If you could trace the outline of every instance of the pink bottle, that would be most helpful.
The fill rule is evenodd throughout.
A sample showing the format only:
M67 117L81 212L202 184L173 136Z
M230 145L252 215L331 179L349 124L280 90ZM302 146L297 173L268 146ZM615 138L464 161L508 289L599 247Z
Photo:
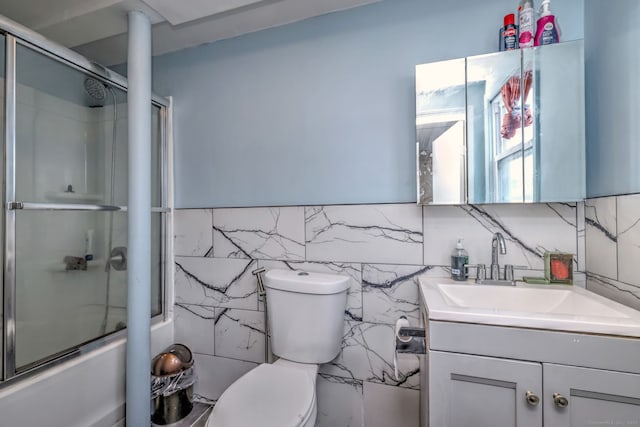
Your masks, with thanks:
M559 42L559 34L557 25L555 21L555 16L551 14L550 7L550 0L543 0L542 5L541 3L540 17L537 22L537 28L534 45L538 46L551 44Z

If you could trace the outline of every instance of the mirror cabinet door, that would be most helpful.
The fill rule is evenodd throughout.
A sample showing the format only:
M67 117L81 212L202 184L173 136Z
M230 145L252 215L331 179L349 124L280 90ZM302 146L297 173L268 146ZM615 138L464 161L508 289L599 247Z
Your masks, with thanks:
M466 204L466 188L465 105L465 58L416 66L416 119L418 204Z
M523 202L526 182L523 171L523 154L528 155L526 150L531 144L531 131L522 127L522 88L529 96L530 88L522 79L520 50L515 50L467 58L467 85L468 185L468 202L477 204Z
M534 134L532 162L525 156L525 174L527 183L533 183L532 198L526 197L525 201L544 202L561 202L582 200L586 197L585 146L584 56L583 40L575 41L523 50L523 62L525 71L532 70L534 74L533 90L535 102L525 101L525 107L533 110L534 123L533 124Z

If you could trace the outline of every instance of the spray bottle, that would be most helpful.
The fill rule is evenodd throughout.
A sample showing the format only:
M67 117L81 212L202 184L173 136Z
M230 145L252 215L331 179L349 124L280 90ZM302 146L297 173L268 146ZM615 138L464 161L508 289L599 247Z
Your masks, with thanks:
M518 27L515 23L515 14L509 14L504 17L504 25L500 31L500 51L511 50L518 49Z
M518 7L518 19L520 35L519 36L519 48L530 47L534 46L534 38L536 33L535 28L536 28L534 12L533 0L521 0Z
M559 33L556 21L555 20L555 16L551 14L550 7L550 0L543 0L541 6L540 13L540 17L537 22L537 28L535 40L535 46L547 45L559 42Z

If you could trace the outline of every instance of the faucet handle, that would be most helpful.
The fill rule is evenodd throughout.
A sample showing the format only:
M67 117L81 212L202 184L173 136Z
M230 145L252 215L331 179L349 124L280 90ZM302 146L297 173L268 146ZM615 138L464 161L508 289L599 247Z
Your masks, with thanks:
M506 264L504 268L504 280L511 281L515 280L514 279L514 266L510 264Z
M531 268L530 266L524 265L516 265L506 264L504 268L505 269L504 274L505 281L506 280L513 281L515 277L514 272L514 270L527 270Z
M476 268L476 279L478 280L482 280L486 279L486 268L485 264L478 264Z
M465 267L465 272L468 276L468 269L471 268L475 268L476 270L476 280L482 280L486 279L486 268L485 264L478 263L480 264L472 265L465 264L464 269Z

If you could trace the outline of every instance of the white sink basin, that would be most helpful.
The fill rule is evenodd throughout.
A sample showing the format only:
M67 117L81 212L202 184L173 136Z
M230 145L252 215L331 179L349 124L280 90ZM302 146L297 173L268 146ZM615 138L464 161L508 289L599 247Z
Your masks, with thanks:
M421 294L430 320L437 320L568 331L601 334L640 337L640 312L575 286L555 285L532 285L502 286L478 285L472 282L457 282L444 278L420 277Z

